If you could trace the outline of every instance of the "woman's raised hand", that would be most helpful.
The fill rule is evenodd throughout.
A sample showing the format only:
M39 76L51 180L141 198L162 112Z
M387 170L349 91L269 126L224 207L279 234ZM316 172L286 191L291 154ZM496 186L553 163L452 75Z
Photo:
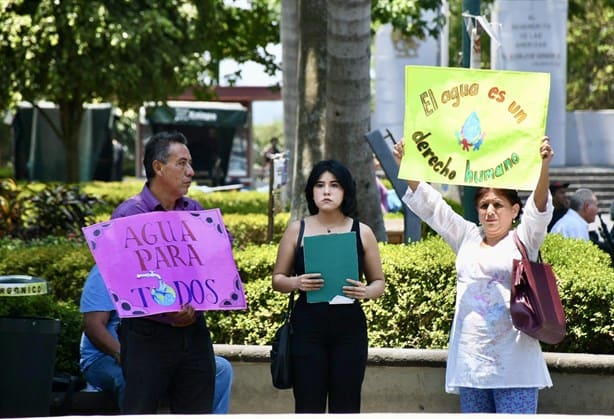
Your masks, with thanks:
M401 139L400 141L396 143L393 147L393 155L398 166L399 165L404 155L404 139Z
M548 136L544 136L541 141L542 141L542 143L540 147L540 153L542 160L552 160L552 159L554 155L554 151L550 143L550 140Z
M404 155L404 139L402 139L397 143L395 144L392 151L393 151L393 156L397 164L400 166L400 163ZM412 180L407 180L407 183L411 190L414 191L416 190L420 182Z

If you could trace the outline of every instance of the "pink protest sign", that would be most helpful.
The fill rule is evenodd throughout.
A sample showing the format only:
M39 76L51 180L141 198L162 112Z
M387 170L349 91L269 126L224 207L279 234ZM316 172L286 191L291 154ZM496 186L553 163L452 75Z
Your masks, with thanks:
M120 317L137 317L181 310L182 305L189 304L197 310L237 310L246 308L246 300L241 280L232 253L231 245L219 209L198 211L164 211L145 213L103 222L83 228L85 237Z

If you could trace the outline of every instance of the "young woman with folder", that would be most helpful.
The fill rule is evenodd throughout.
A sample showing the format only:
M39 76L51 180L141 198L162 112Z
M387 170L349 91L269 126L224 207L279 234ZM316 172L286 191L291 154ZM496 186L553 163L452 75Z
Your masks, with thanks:
M337 160L319 161L313 168L306 183L305 193L310 215L289 225L280 242L272 280L273 289L283 293L298 291L299 297L295 304L291 319L293 330L291 341L292 374L296 413L326 413L352 413L360 413L361 389L366 367L368 344L366 319L359 301L378 298L384 291L385 283L377 241L371 228L354 218L356 211L356 190L355 183L349 170ZM323 289L328 278L320 272L306 272L305 265L318 263L305 258L304 239L317 236L349 233L354 231L355 237L358 277L345 279L346 285L341 287L340 294L327 301L309 303L308 293L315 293Z

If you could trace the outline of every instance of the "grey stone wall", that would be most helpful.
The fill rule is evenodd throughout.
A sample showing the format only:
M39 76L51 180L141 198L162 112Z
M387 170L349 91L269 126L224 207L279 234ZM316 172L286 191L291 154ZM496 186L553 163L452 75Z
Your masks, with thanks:
M383 412L396 413L459 413L458 396L444 393L446 350L390 349L371 348L362 394L362 412L367 413ZM553 380L554 387L540 391L539 402L539 413L557 414L614 415L614 355L601 355L546 353L545 357ZM234 377L231 400L230 413L293 413L292 390L276 390L271 383L269 368L269 346L214 345L216 353L230 360L234 369Z
M591 111L581 111L567 112L566 117L566 133L565 156L564 166L594 166L609 167L614 166L614 108L609 110Z

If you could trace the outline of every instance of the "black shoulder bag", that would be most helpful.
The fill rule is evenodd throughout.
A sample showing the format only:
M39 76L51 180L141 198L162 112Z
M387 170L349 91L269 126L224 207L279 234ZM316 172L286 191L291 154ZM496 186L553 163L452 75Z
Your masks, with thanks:
M290 319L292 310L294 305L294 291L289 294L288 306L284 318L283 323L276 332L273 339L270 353L271 369L271 373L273 386L279 389L289 389L293 387L290 360L290 340L292 332L292 327Z

